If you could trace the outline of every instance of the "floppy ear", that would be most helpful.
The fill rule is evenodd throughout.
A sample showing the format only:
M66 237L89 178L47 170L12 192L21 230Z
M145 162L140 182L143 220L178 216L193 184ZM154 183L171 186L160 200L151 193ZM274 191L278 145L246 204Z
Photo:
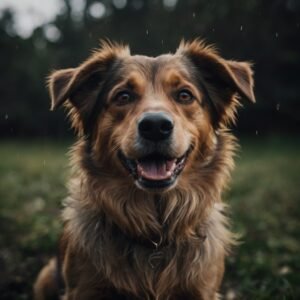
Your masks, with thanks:
M239 105L239 98L241 97L253 103L255 102L255 98L253 90L254 85L253 80L253 74L250 63L244 62L240 62L225 60L219 56L213 47L207 46L202 42L198 40L188 43L182 42L177 52L178 53L188 58L194 67L197 82L207 98L215 125L218 126L223 123L227 123L234 122L236 109Z
M253 89L254 88L253 73L250 63L246 62L228 61L228 60L223 62L227 65L229 69L229 74L232 79L234 82L235 86L240 94L242 96L246 99L253 103L255 103L255 97Z
M94 108L99 94L100 94L104 82L114 62L121 57L129 54L129 50L127 47L106 42L102 42L100 49L95 51L92 56L78 67L54 71L49 77L48 84L51 100L51 110L54 110L66 102L71 109L70 115L74 129L81 129L85 130L86 124L92 109Z
M50 96L51 98L51 110L53 110L59 106L66 101L68 97L69 85L74 74L76 69L71 68L73 69L66 69L53 72L49 77L48 83Z

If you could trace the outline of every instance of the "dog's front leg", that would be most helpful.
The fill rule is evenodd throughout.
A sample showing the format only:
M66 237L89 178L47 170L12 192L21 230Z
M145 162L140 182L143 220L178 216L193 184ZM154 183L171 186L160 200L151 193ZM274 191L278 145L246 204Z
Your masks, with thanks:
M89 262L88 264L88 259L79 251L77 249L73 249L70 245L68 245L64 254L64 258L62 263L63 279L64 277L65 289L64 296L61 298L64 300L101 300L106 298L102 298L97 283L97 273L95 269Z
M87 257L78 251L68 247L65 253L63 263L63 274L65 285L65 293L61 300L124 300L125 298L116 291L107 280L104 279Z

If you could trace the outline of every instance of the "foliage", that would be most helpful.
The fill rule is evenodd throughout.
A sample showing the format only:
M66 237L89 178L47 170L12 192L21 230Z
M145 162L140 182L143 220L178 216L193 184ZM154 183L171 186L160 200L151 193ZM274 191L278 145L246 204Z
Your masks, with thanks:
M228 261L226 274L223 287L223 292L226 300L242 299L273 300L300 299L299 276L300 262L299 254L300 250L299 232L300 228L298 200L300 196L299 187L299 175L300 161L299 157L300 143L288 138L263 140L257 139L242 141L242 149L237 160L237 168L233 175L231 189L225 196L226 201L230 203L234 229L242 235L241 242ZM1 228L0 245L0 294L2 300L24 300L31 299L31 286L38 271L51 255L56 254L57 240L61 227L59 216L60 212L60 202L66 195L65 183L68 172L66 155L68 142L57 144L42 141L4 142L0 148L1 161L0 166L0 224Z
M258 102L255 106L247 108L240 116L239 130L244 132L297 131L300 127L299 111L300 107L299 95L300 91L299 79L300 63L300 6L298 0L283 0L271 1L249 0L245 1L231 0L223 1L213 0L209 1L199 0L154 0L130 0L126 1L116 0L85 0L81 15L75 14L74 6L77 1L64 0L65 7L52 23L36 29L31 37L23 39L13 32L15 16L11 11L4 12L0 18L0 90L1 97L0 108L0 136L64 135L68 133L63 121L63 113L49 114L49 101L45 86L45 78L51 69L75 66L90 54L90 49L97 47L99 39L107 37L113 40L128 42L134 53L139 52L149 55L156 55L163 52L174 51L182 38L189 39L200 36L205 38L208 42L216 44L225 57L253 61L256 74L256 91ZM95 3L101 3L106 13L100 18L95 15ZM50 37L46 33L50 25L59 35Z

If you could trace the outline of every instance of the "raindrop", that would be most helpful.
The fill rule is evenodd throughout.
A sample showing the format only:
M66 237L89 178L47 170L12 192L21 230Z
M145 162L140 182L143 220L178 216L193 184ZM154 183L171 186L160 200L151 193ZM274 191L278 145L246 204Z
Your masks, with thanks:
M192 15L193 17L194 19L196 17L196 13L194 11Z
M255 134L258 135L258 130L256 130Z
M149 32L147 28L146 33L146 35L149 35Z
M45 168L46 164L46 160L43 160L43 165Z
M243 31L243 25L240 26L240 31Z
M5 117L5 120L8 120L8 114L6 112L4 119Z
M164 44L164 40L161 40L162 46Z
M277 38L278 38L279 35L277 31L275 34L276 39Z
M215 32L215 28L212 28L212 31Z
M280 107L280 103L279 102L276 106L276 110L279 111Z

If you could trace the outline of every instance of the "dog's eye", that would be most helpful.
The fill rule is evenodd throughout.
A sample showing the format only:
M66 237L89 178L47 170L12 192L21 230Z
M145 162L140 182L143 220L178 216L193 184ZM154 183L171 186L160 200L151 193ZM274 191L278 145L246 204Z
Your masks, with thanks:
M133 99L133 95L128 91L122 91L118 93L117 94L114 99L114 102L119 106L124 105L132 101Z
M190 103L195 99L193 95L189 90L185 89L183 89L178 92L176 100L181 103L187 104Z

